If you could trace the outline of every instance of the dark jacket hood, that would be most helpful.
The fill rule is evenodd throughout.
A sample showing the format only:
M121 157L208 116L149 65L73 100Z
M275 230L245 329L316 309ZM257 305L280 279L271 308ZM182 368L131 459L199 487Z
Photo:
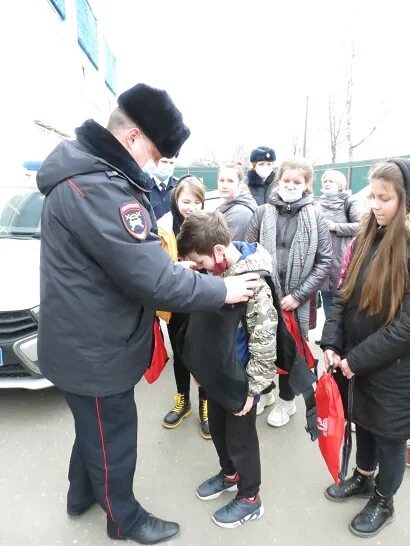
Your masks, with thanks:
M92 119L86 121L75 130L77 140L61 142L49 155L43 163L37 174L37 184L42 194L48 195L55 186L66 179L79 175L84 175L98 172L113 171L120 173L140 190L146 192L152 188L153 182L142 170L130 154L110 132Z
M250 193L246 192L247 193L242 193L235 198L228 200L224 200L219 207L220 213L225 213L231 208L237 205L242 205L247 207L253 212L257 209L257 204L255 200Z
M282 200L277 191L273 191L269 198L268 203L273 205L278 208L280 213L285 212L291 214L295 214L303 207L309 204L314 204L314 198L312 194L308 194L304 196L300 199L292 203L287 203Z
M47 195L51 192L51 190L61 182L76 175L87 174L104 171L111 170L113 167L103 160L92 155L82 148L78 141L63 141L49 154L42 164L37 174L37 184L39 189L42 194Z

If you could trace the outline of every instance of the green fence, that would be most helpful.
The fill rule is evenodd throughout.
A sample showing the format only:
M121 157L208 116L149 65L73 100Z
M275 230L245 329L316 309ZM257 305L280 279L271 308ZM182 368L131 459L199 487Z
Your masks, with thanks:
M356 193L366 186L368 182L368 178L369 170L375 165L386 160L386 158L380 158L376 159L372 159L359 161L340 163L316 165L314 167L314 191L315 195L319 195L321 186L321 178L324 172L328 169L332 169L339 170L345 174L348 182L348 188L351 189L353 194ZM410 154L402 157L410 158Z
M314 165L314 195L320 195L321 182L321 178L324 172L328 169L334 169L342 171L346 176L348 183L348 188L351 189L353 194L361 190L368 182L368 176L370 168L380 162L384 161L387 158L378 158L359 161L347 162L341 163ZM213 167L179 167L175 169L175 176L179 177L189 173L201 179L208 190L212 190L217 189L218 168ZM410 158L409 154L402 157Z
M200 167L179 167L175 169L174 176L177 178L187 174L191 174L198 178L202 181L205 186L207 190L213 190L217 189L218 170L217 168L207 167L200 168Z

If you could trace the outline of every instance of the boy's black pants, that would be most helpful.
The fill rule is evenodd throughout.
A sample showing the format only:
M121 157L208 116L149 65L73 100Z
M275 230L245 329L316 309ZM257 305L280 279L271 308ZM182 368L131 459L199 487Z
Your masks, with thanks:
M208 398L208 413L209 425L212 439L219 457L220 464L222 471L225 475L232 475L239 472L238 495L246 497L255 496L259 491L261 480L261 468L258 437L256 427L256 404L245 416L236 416L228 412L213 399Z

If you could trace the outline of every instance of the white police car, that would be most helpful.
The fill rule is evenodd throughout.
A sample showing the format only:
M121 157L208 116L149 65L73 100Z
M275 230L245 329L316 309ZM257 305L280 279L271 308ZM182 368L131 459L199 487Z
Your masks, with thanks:
M40 220L43 201L43 197L38 191L35 182L35 174L37 168L26 170L20 180L12 181L1 179L0 184L0 388L42 389L53 385L42 376L38 365L37 350L37 338L39 307Z

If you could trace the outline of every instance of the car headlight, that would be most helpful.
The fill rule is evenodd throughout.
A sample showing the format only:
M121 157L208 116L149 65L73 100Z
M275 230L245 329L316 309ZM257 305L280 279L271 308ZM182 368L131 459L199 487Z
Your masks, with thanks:
M30 311L32 315L36 321L37 323L39 320L40 307L38 306L35 307L30 310Z

